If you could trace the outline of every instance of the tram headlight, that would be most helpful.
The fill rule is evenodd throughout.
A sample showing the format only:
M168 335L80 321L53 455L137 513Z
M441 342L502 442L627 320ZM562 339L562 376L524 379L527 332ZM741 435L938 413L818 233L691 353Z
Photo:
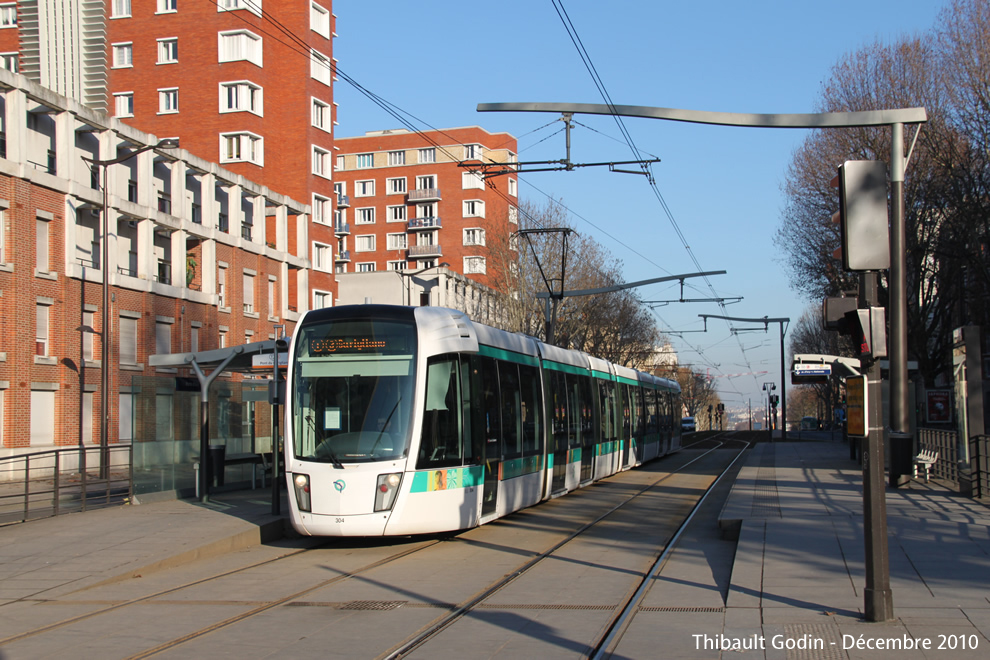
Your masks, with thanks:
M391 509L394 503L401 481L402 473L380 474L377 480L374 511L386 511Z
M293 484L298 508L300 511L311 512L311 503L310 480L309 475L297 473L293 478Z

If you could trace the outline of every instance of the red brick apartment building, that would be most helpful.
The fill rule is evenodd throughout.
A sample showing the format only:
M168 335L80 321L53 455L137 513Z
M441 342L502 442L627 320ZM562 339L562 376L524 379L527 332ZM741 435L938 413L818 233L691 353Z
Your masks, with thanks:
M179 439L195 437L195 408L177 392L178 378L193 376L188 370L150 368L148 355L205 350L274 338L276 325L286 324L290 332L308 296L308 206L182 149L142 149L157 144L159 139L13 73L0 71L0 415L0 456L63 446L89 445L98 442L103 368L108 368L109 443L130 442L174 457ZM203 219L224 216L237 231L226 231ZM94 169L86 159L122 161ZM100 186L102 170L107 172L107 207ZM108 332L110 354L101 355L103 332ZM105 281L110 307L103 307Z
M308 231L311 241L333 243L332 163L334 122L332 58L335 21L329 0L77 0L56 3L37 0L0 2L0 65L94 109L102 110L142 131L162 137L179 137L181 147L194 155L314 207ZM316 270L312 287L336 292L333 275ZM219 216L203 222L223 226L228 220Z
M503 262L505 256L492 253L510 246L509 235L517 229L518 181L514 174L484 178L474 163L514 163L518 144L513 136L503 133L492 134L476 126L414 133L403 129L370 132L360 137L338 137L334 187L338 198L334 221L337 239L333 268L338 274L427 268L446 263L450 268L485 286L501 288L493 270L493 257ZM314 251L322 250L327 258L313 258L313 270L330 269L331 245L315 246Z

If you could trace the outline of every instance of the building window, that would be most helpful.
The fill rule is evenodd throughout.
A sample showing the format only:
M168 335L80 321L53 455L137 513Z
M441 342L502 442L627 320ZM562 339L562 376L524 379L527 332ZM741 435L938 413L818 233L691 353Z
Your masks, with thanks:
M375 192L375 184L374 180L362 180L355 182L355 187L354 191L355 197L363 197L374 196Z
M32 390L30 394L30 446L45 446L54 445L56 421L55 406L56 392L48 390Z
M268 284L268 314L269 318L273 318L277 316L276 299L276 295L277 281L275 277L269 275Z
M362 273L375 272L375 264L372 262L366 262L357 264L357 272Z
M118 43L112 45L112 68L128 68L133 66L133 47L132 43Z
M114 93L115 105L115 117L131 117L134 113L134 103L133 92Z
M518 224L518 208L514 206L510 206L508 209L508 218L510 223L514 224Z
M464 172L462 175L462 189L484 189L484 180L480 172Z
M218 336L218 348L225 348L227 345L227 329L220 329Z
M323 54L315 50L311 50L311 78L328 86L332 85L332 66L330 60Z
M480 144L469 144L464 146L464 160L481 160L483 152Z
M0 53L0 68L16 73L19 73L19 54L15 52L10 52L8 53Z
M200 328L196 326L192 326L190 329L190 352L199 352L199 332Z
M17 10L16 3L4 3L0 5L0 28L13 28L17 27Z
M402 205L403 206L389 206L387 209L387 222L405 222L407 218L406 206Z
M371 207L357 209L356 222L358 224L371 224L375 223L375 208Z
M485 246L485 230L478 228L467 228L463 230L463 245L468 246Z
M463 202L463 217L485 217L485 211L484 202L479 200L467 200Z
M255 296L254 283L255 278L253 274L245 272L243 275L243 310L245 314L253 314L255 311L255 305L254 300Z
M172 88L170 89L158 89L159 99L159 114L164 114L177 113L179 109L178 106L178 88Z
M93 331L81 330L82 358L84 362L92 362L94 358L95 317L95 313L91 311L85 311L83 314L83 327L88 328Z
M327 39L331 39L330 24L330 12L316 2L311 2L310 15L311 30Z
M312 98L312 125L325 131L330 132L332 123L331 114L331 109L330 105L316 98Z
M6 210L4 207L0 207L0 264L6 264L6 242L5 238L6 234Z
M178 49L177 38L168 38L166 39L158 39L158 64L178 63Z
M313 265L314 269L326 272L331 272L333 263L332 258L332 249L330 245L323 244L314 242L313 247Z
M263 117L263 90L261 86L246 81L220 83L219 109L220 113L246 111Z
M263 166L263 138L251 133L220 134L221 163L230 162L249 162Z
M218 62L249 61L260 67L263 66L263 43L261 37L247 30L237 30L218 33Z
M338 171L343 171L345 168L345 157L342 155L337 155L335 163L335 169Z
M218 269L217 282L218 308L222 309L227 308L226 285L226 275L227 269L221 265Z
M131 0L112 0L111 13L111 18L116 18L131 17Z
M50 355L49 339L50 335L49 323L50 319L50 305L46 303L36 303L36 341L35 356L39 356L46 357Z
M242 9L246 9L258 15L262 15L262 0L218 0L216 3L220 12L225 11L230 11Z
M356 167L359 169L365 169L373 167L373 153L366 153L362 154L357 154L356 159Z
M156 323L156 354L162 355L171 353L171 332L172 324L166 321L157 320Z
M422 164L425 163L432 163L436 162L436 152L435 148L426 148L418 150L418 162Z
M387 235L387 250L402 250L407 249L408 245L407 233L391 233Z
M134 366L138 364L137 351L138 319L129 317L119 317L119 360L122 365Z
M177 11L177 0L157 0L157 13L173 13Z
M428 190L436 188L436 177L432 175L425 176L417 176L417 190Z
M387 264L387 270L392 271L401 271L407 268L407 261L388 261Z
M517 196L517 180L511 178L507 180L508 182L508 194L513 196Z
M463 264L464 262L464 274L486 274L486 265L484 257L464 257Z
M313 146L312 157L312 170L313 174L329 179L332 175L332 171L330 166L331 162L331 153L319 147Z
M48 220L41 218L36 218L36 253L35 262L36 272L43 273L48 273L50 270L50 229Z
M329 307L332 305L332 294L329 292L314 290L313 295L313 309L321 309Z
M387 190L387 194L404 194L407 190L405 177L398 178L389 178L386 180Z
M318 223L325 224L329 224L332 217L333 208L330 199L319 195L313 194L313 220Z
M375 241L376 237L372 235L355 236L355 250L358 252L371 252L375 251Z
M396 166L405 165L405 151L392 151L388 153L388 166Z

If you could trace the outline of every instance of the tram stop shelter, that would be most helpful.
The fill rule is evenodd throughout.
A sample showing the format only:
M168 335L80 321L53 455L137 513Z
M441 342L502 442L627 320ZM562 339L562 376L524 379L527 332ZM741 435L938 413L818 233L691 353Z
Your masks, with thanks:
M269 376L267 396L262 397L273 405L272 452L272 514L279 514L280 499L278 475L279 471L278 430L279 408L284 396L284 370L288 362L287 339L282 338L204 351L153 355L148 358L149 366L170 369L188 368L194 372L196 378L177 378L190 392L198 389L200 396L199 446L200 466L197 477L197 497L204 502L208 502L211 483L210 472L218 468L223 469L223 450L210 450L210 394L217 377L225 373L240 373ZM261 456L231 457L235 461L254 461ZM278 360L274 358L278 350Z

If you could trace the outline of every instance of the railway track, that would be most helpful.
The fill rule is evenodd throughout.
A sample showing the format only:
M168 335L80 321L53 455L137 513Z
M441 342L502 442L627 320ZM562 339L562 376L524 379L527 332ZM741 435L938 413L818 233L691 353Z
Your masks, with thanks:
M701 451L699 455L624 494L590 519L555 537L551 543L525 553L527 558L499 577L475 589L470 597L452 603L439 599L427 605L442 612L397 642L392 642L378 658L405 658L439 639L471 613L493 607L492 598L538 571L539 567L602 528L641 498L662 489L666 483L689 470L705 471L699 465L732 440L716 437L702 440L686 448ZM339 587L349 581L371 581L376 571L414 566L414 560L428 557L446 544L473 543L464 535L433 537L406 542L393 552L387 551L393 546L367 544L370 549L386 551L371 561L358 562L353 566L332 568L333 575L271 597L231 601L240 611L174 636L154 646L120 655L134 660L193 649L195 640L204 640L225 630L235 630L281 608L319 604L340 609L371 609L385 610L402 607L408 600L345 602L321 601L312 603L305 600L321 591ZM223 591L223 584L261 572L269 573L308 561L316 553L341 550L339 541L325 541L317 545L293 550L279 556L128 599L113 602L93 601L96 609L0 640L0 648L11 648L32 638L56 633L61 629L71 629L105 617L125 615L146 605L171 606L208 602L194 595L216 589ZM648 590L650 581L679 535L677 530L657 551L650 568L638 576L635 587L627 589L625 599L609 608L607 622L588 646L588 654L601 658L621 635L627 621L634 615L636 606ZM712 490L709 486L699 503Z

